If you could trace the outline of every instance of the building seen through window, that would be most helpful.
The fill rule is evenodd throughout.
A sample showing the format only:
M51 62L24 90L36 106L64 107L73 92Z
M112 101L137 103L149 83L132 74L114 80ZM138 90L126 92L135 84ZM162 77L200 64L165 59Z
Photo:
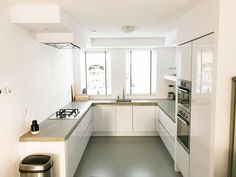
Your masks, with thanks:
M110 59L107 52L94 52L90 51L84 53L84 62L81 62L82 71L82 75L85 79L81 78L82 84L82 91L84 94L91 95L106 95L110 94L111 90L110 67Z

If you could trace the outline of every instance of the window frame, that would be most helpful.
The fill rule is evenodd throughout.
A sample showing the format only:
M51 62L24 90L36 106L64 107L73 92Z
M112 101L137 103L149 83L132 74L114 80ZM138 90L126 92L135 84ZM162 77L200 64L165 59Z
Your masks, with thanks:
M145 95L143 96L148 95L150 96L153 95L157 94L152 92L152 88L153 84L152 81L153 73L152 75L153 70L152 66L153 60L153 50L151 49L131 49L128 51L129 55L129 81L130 79L129 86L129 92L128 94L133 96L137 95L141 96L139 95ZM150 75L149 84L149 93L147 94L148 93L143 93L133 94L132 87L132 76L133 78L132 73L133 73L132 70L132 62L133 64L132 59L133 59L132 54L133 51L149 51L150 60L149 71L150 69L149 77Z
M85 67L84 65L85 69L85 87L87 91L86 95L91 96L108 96L108 87L107 76L108 78L107 73L107 57L108 51L105 50L105 51L84 51L84 61ZM104 62L105 62L104 66L105 64L104 73L105 71L104 75L105 79L104 77L105 85L105 94L103 94L96 95L90 94L92 95L88 94L88 77L87 62L87 53L94 53L92 52L97 53L95 52L99 53L103 53L104 52Z

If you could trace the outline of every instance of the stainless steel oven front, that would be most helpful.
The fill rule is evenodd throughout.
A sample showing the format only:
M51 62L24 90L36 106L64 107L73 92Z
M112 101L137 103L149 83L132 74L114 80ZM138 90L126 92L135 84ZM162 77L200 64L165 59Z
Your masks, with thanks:
M187 152L190 153L190 122L191 118L190 117L190 113L187 112L179 107L178 106L177 115L177 139L178 141Z
M182 108L184 110L190 113L191 105L191 81L181 80L179 80L178 83L178 99L177 97L178 102L178 106Z

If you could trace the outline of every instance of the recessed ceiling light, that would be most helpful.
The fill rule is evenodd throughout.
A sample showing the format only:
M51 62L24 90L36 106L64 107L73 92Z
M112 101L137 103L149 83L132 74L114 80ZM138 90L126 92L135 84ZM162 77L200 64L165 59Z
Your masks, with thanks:
M121 27L121 30L126 33L129 33L135 31L136 27L133 25L125 25Z

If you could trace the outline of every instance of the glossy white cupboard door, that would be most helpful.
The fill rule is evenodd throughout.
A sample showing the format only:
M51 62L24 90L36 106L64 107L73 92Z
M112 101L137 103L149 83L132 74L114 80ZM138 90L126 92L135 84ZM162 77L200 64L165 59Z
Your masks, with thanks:
M160 137L162 140L165 146L169 152L172 158L174 159L175 153L175 142L169 134L169 133L162 124L163 123L159 122L159 133Z
M116 106L116 128L117 132L132 132L132 106Z
M209 156L211 148L210 147L211 137L210 139L211 119L211 115L212 79L213 57L213 35L210 35L193 42L192 75L192 91L191 114L191 128L190 151L190 177L205 177L210 176L210 156Z
M66 159L67 159L65 164L67 165L66 169L67 173L67 177L73 177L79 163L86 147L92 133L93 129L93 123L91 110L89 110L69 138L66 142Z
M190 42L177 47L176 54L177 72L179 79L181 79L191 81L191 60L192 56L191 52L192 48L192 43Z
M154 132L156 128L156 122L155 106L133 106L133 131L138 132Z
M70 162L70 159L73 158L73 154L77 151L77 148L82 139L87 128L92 121L91 113L91 109L90 111L88 111L82 120L70 136L68 140L67 141L67 157Z
M115 132L116 130L116 128L115 123L116 125L115 118L115 106L103 105L99 105L94 107L94 131L97 132Z
M173 141L175 140L176 130L176 126L174 122L161 110L160 111L160 121L162 125L167 131L170 136L173 140Z
M189 161L190 157L189 155L178 141L176 143L176 161L177 165L181 172L183 177L193 177L189 175ZM197 172L196 174L197 176L199 172ZM206 176L204 177L208 177L210 176Z
M157 105L156 108L156 131L159 132L160 126L160 121L159 123L160 117L160 111L161 111L159 107Z
M93 122L91 120L91 122L84 133L84 134L81 139L81 140L78 145L76 150L73 154L72 158L70 160L67 164L68 164L67 169L68 176L66 177L73 177L75 173L80 161L85 150L88 142L92 133L93 126Z

